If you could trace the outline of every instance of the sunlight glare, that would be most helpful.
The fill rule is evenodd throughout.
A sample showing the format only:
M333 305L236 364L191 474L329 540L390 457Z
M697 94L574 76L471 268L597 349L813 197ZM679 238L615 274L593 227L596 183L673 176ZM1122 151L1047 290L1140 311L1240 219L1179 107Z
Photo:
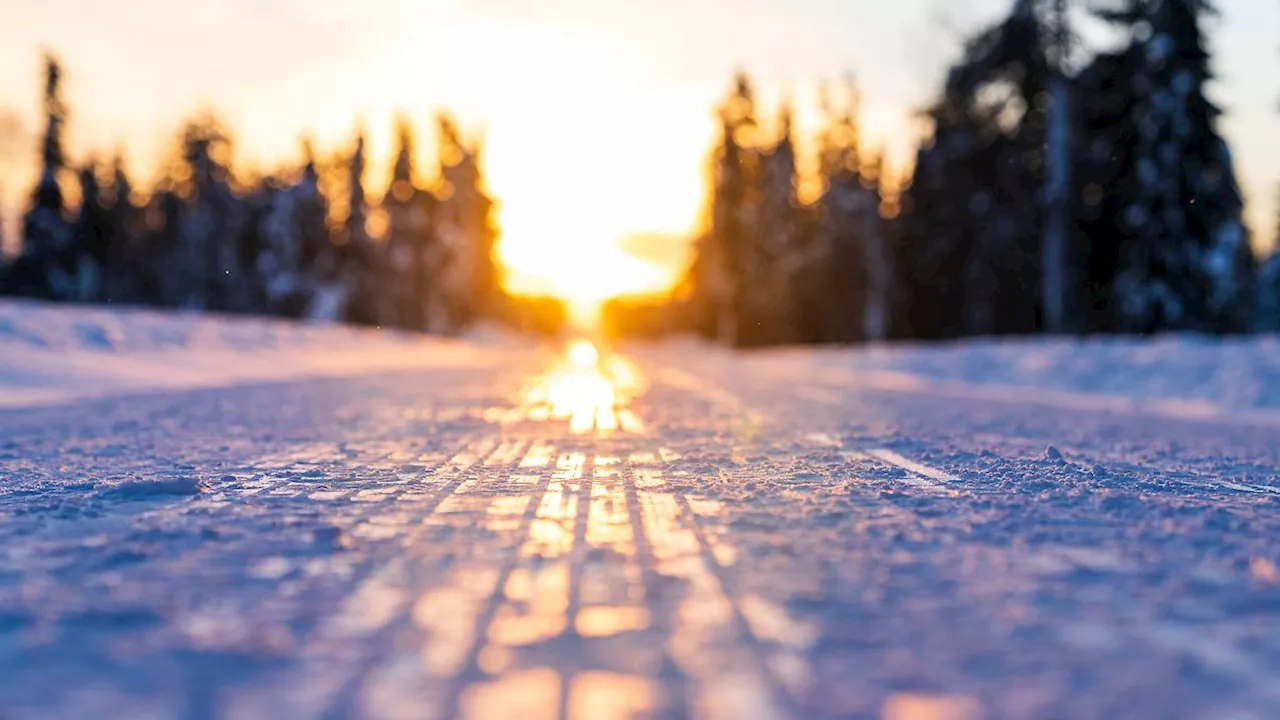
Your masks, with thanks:
M609 434L620 430L629 433L643 433L645 425L627 406L631 399L643 391L643 379L633 365L619 355L603 352L589 339L579 338L570 343L565 350L561 363L524 392L521 416L533 421L553 420L567 420L571 434L585 434L593 431Z
M571 364L578 368L583 369L594 368L597 364L599 360L599 352L595 346L591 341L584 339L577 339L571 345L568 354Z

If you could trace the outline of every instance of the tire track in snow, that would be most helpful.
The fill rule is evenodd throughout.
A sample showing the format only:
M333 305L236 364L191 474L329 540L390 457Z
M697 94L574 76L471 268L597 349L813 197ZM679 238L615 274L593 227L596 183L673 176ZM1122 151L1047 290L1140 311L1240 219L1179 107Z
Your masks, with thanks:
M232 717L319 717L354 710L360 685L379 652L391 641L393 632L412 603L404 581L411 575L412 563L420 559L403 552L379 564L369 565L335 609L321 620L295 654L293 663L271 689L259 687L255 692L230 698ZM465 443L464 448L428 476L442 483L427 491L425 504L408 507L416 521L400 523L396 528L403 536L401 547L407 549L420 545L430 531L425 522L469 479L467 472L482 461L497 444L491 437ZM394 506L389 495L379 499L376 507L389 509L410 501L405 499L414 488L401 488L396 494Z
M894 451L884 448L868 448L860 451L870 457L906 471L907 475L900 479L904 482L931 493L940 494L949 494L955 490L948 485L959 482L957 478L940 470L910 459Z
M823 432L808 433L804 439L811 445L836 449L845 460L859 460L876 462L905 471L905 475L895 479L932 494L952 495L958 490L953 486L961 481L958 477L944 471L911 459L895 451L881 447L846 449L843 441L835 435Z

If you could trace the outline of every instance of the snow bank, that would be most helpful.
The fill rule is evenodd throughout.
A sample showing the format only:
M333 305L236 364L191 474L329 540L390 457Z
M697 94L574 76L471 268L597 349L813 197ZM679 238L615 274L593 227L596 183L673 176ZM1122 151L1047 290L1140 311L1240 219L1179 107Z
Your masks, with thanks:
M267 319L217 316L123 308L61 306L29 301L4 300L0 302L0 407L61 403L83 398L131 392L218 386L246 382L346 375L389 370L500 364L505 347L522 341L490 330L481 342L444 340L403 333L328 324L306 324Z
M1280 421L1280 338L1269 336L1226 338L1170 334L1150 339L1129 337L981 339L938 344L870 346L859 350L783 350L760 354L756 367L763 372L785 373L834 385L972 397L976 399L1058 405L1083 409L1154 412L1162 415L1211 418L1232 416Z

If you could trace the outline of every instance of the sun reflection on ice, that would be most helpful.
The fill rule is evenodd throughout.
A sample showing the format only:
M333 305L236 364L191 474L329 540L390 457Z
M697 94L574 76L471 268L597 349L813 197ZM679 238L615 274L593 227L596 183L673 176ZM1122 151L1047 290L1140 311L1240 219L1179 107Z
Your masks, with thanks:
M633 364L615 353L604 353L590 340L579 338L570 343L561 362L526 393L522 417L531 420L551 419L568 421L570 433L583 434L592 432L609 433L620 430L633 433L643 432L643 424L637 415L626 406L642 390L643 380Z

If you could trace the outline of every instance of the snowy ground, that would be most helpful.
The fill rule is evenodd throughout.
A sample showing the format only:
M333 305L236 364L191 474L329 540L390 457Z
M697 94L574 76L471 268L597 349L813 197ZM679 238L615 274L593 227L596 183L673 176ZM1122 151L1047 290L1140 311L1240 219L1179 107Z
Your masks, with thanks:
M63 308L35 302L0 301L0 408L49 404L126 393L224 386L248 382L351 375L370 372L499 363L514 339L487 332L483 343L444 342L412 335L319 324L311 325L245 318L229 318L98 307Z
M47 404L0 411L0 710L3 718L511 717L530 718L1269 718L1280 717L1280 453L1275 424L1280 380L1273 341L1214 344L1187 339L1151 343L991 343L868 351L785 351L738 355L689 343L637 346L601 357L504 339L435 343L325 328L40 309L43 346L29 338L31 306L1 306L1 378L31 377L27 396ZM137 362L152 368L180 367L205 352L275 370L271 375L205 373L193 389L117 382ZM61 366L31 362L61 354L109 358L103 397L56 405L30 388L59 387ZM184 344L166 351L139 339L187 327ZM107 344L76 328L110 326ZM66 390L92 385L93 363ZM403 349L397 365L364 362Z

